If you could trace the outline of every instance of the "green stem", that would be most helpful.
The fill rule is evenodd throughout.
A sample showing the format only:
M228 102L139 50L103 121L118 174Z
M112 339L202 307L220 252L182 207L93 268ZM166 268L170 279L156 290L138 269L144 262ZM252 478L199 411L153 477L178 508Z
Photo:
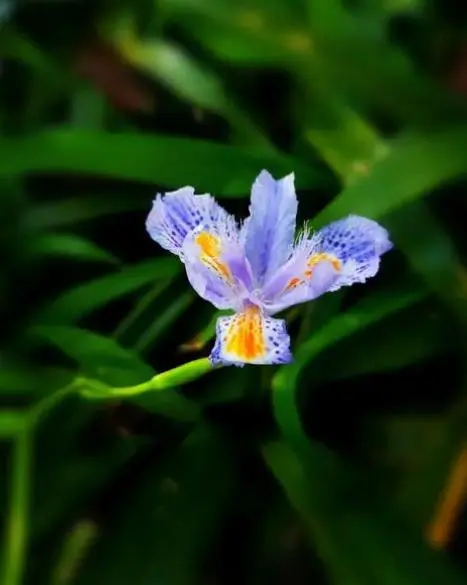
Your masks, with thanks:
M12 465L10 491L10 503L6 529L4 556L4 572L3 585L21 585L22 581L27 547L28 523L30 500L31 468L32 461L31 448L31 437L40 418L67 394L77 389L78 385L78 379L67 386L40 401L26 416L23 427L14 435L13 442Z
M29 428L23 428L16 436L13 443L13 466L11 475L10 494L10 503L6 529L6 538L4 552L4 577L2 581L4 585L21 585L23 577L27 544L31 473L31 437Z
M159 374L147 381L134 386L114 388L109 387L96 381L82 379L78 381L80 387L82 388L81 393L83 397L100 399L105 398L125 398L140 395L147 392L162 391L167 390L194 380L214 369L208 358L202 358L188 362L180 366Z
M83 383L83 378L77 378L71 382L71 383L41 400L32 408L28 414L28 424L29 428L34 429L41 418L59 402L64 398L64 396L78 390Z

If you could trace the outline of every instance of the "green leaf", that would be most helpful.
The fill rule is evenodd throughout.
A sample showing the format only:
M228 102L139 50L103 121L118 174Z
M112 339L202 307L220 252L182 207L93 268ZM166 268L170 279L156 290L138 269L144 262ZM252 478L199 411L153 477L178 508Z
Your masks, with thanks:
M227 114L227 106L228 100L223 88L221 81L215 74L199 63L188 53L174 44L161 39L139 38L134 16L126 14L121 14L113 21L104 22L102 28L103 35L114 44L128 62L164 84L181 98L204 109L223 115Z
M104 96L93 88L88 86L88 87L77 89L72 96L71 109L71 123L74 127L83 129L96 130L102 129L105 125L106 104Z
M272 382L273 394L273 405L275 417L283 433L295 447L308 444L303 431L299 414L296 407L295 395L299 377L309 363L325 350L334 344L375 323L395 313L413 305L423 298L425 292L412 288L406 287L399 290L387 291L377 294L356 304L353 308L333 318L307 341L302 344L296 352L294 364L282 367L274 377Z
M386 24L387 21L396 16L420 12L424 9L424 5L423 0L363 0L359 7L365 16L369 16L374 20L380 21L382 24Z
M465 120L465 109L460 98L430 80L428 76L423 74L403 51L381 34L376 24L369 19L358 17L345 7L343 2L336 0L315 0L310 3L310 26L314 41L315 57L309 69L312 73L310 81L326 79L335 92L351 95L352 100L378 107L412 125L419 123L426 125L461 119Z
M150 412L181 423L191 424L200 419L201 413L200 407L195 403L185 398L174 388L160 392L149 392L129 397L127 400Z
M375 162L370 172L347 186L315 219L316 227L352 213L376 219L422 197L435 187L464 173L467 166L467 153L463 147L467 134L467 129L463 127L446 131L418 136L413 136L394 141L387 155Z
M424 297L424 292L418 289L407 286L381 292L359 302L354 307L343 313L338 314L300 346L296 352L294 364L282 367L276 375L273 383L277 394L293 394L293 389L300 374L306 366L321 353L332 345L397 312L414 305Z
M142 210L148 207L147 200L140 198L119 193L111 198L105 195L95 196L82 196L40 203L25 210L24 222L28 229L37 230L55 229L97 219L105 216L129 211Z
M106 532L96 544L76 579L76 585L97 585L107 581L117 585L147 585L151 583L169 583L173 585L192 585L203 580L201 572L213 549L234 482L232 453L223 438L207 427L198 427L169 458L161 461L159 465L149 465L133 490L121 495L114 510L113 529Z
M464 405L456 401L447 413L413 414L405 413L392 416L378 416L367 422L363 435L371 438L372 448L369 456L374 460L377 472L393 480L393 500L398 508L412 523L416 529L427 534L427 530L435 514L439 500L443 497L446 484L452 473L452 468L464 447L465 425Z
M217 26L212 26L211 22L202 18L195 18L186 22L187 29L195 19L196 25L192 31L198 41L210 50L220 59L236 65L240 65L244 68L252 68L260 66L277 66L277 62L286 62L287 57L283 47L274 43L274 39L254 38L247 29L234 29L228 24L215 22Z
M119 271L78 286L67 292L43 309L37 318L43 323L66 324L77 322L86 315L125 295L132 293L145 286L159 279L169 282L180 270L180 263L174 259L166 257L142 262L136 265L123 268Z
M298 455L284 443L270 443L262 449L267 463L283 488L286 495L305 523L320 556L324 561L333 583L337 585L369 585L374 582L380 585L411 585L422 582L428 585L459 585L465 581L465 576L459 573L440 556L423 544L418 531L409 528L388 502L378 497L377 490L368 485L368 478L359 478L349 473L346 467L329 452L314 444L310 444L307 458ZM365 497L361 497L364 489Z
M467 295L466 291L467 271L450 236L424 202L416 202L388 218L387 223L396 246L403 250L413 272L421 277L429 288L439 296L456 315L466 327L467 325Z
M48 55L47 55L36 45L9 25L10 26L2 26L2 36L0 50L2 58L11 58L27 65L45 77L48 83L53 83L56 88L65 88L70 89L77 86L76 79L64 69L59 68Z
M115 329L112 336L117 340L121 342L123 340L130 346L134 337L130 334L137 323L144 323L144 326L153 320L153 315L150 311L151 308L158 316L160 307L159 303L164 303L163 299L158 298L170 285L170 281L158 281L136 300L131 309L119 323ZM159 318L163 319L164 315Z
M36 439L34 486L34 497L31 518L31 536L33 545L43 542L45 538L57 538L57 530L68 524L71 518L82 514L82 510L92 505L94 499L115 477L132 456L148 443L147 439L131 437L107 436L105 440L99 439L95 440L92 451L83 449L83 438L89 435L93 420L99 415L99 410L94 403L89 403L72 394L64 400L42 421L37 430ZM60 498L51 497L51 485L55 493L60 493Z
M127 61L136 67L162 83L182 99L198 107L217 113L231 122L232 127L243 132L249 142L272 152L275 150L266 137L253 122L239 107L224 89L221 78L197 61L180 47L174 44L161 39L154 40L138 38L133 24L126 18L122 24L110 28L110 40L115 43Z
M213 374L203 380L203 393L196 398L197 402L207 407L215 405L224 405L228 403L240 402L241 400L251 398L253 392L258 392L259 382L259 376L253 378L253 373L249 372L247 368L229 368L222 370L214 371Z
M279 2L273 3L262 0L243 2L228 0L219 1L179 0L167 0L167 5L170 18L183 24L202 43L220 57L245 66L278 64L288 68L297 56L313 57L313 42L301 18L303 11L301 2Z
M326 100L321 95L318 104L318 116L307 132L307 136L349 185L315 220L319 224L352 213L378 218L389 210L394 212L383 220L396 247L404 252L414 272L419 275L435 293L457 312L463 322L467 324L467 310L465 288L467 274L451 239L424 201L417 199L425 190L418 183L420 177L431 180L433 184L427 183L425 189L435 186L444 179L449 178L453 165L458 165L458 172L464 172L463 163L448 154L449 150L432 151L429 159L426 148L435 147L435 140L441 141L436 148L443 144L442 135L447 142L460 138L453 132L408 138L389 147L369 126L343 104ZM421 169L432 160L431 177ZM329 131L328 124L335 129L334 134ZM389 180L389 173L394 177Z
M143 362L133 351L123 348L113 340L89 331L69 326L36 326L31 329L29 333L32 338L54 345L64 353L77 362L80 368L88 375L96 378L110 385L121 385L138 383L145 381L154 375L152 368Z
M50 585L66 585L72 581L80 565L82 560L99 535L99 526L95 520L85 519L77 522L63 540L60 556L55 565L50 581Z
M129 180L156 183L162 186L177 188L184 185L194 185L198 191L207 190L217 195L230 196L247 195L254 179L262 168L267 168L276 175L287 174L296 169L298 186L314 186L323 182L323 176L307 164L299 163L294 159L284 155L266 154L251 148L239 148L213 142L164 136L150 136L133 133L109 133L58 129L21 137L1 138L0 146L4 155L0 163L0 173L51 172L77 172Z
M12 410L2 409L0 412L0 439L12 439L26 428L28 423L27 416L27 412L22 412L18 410Z
M228 99L222 87L221 80L195 61L190 55L177 46L162 40L146 41L135 40L135 46L129 55L133 63L161 81L182 98L199 107L225 116L228 112Z
M149 351L157 340L166 332L168 328L172 326L194 301L194 294L190 291L179 296L171 303L166 305L163 312L158 311L159 316L154 320L152 320L150 324L144 332L139 337L134 347L137 352L142 353Z
M118 259L110 253L96 245L91 241L74 234L58 233L49 233L37 237L32 243L33 253L44 256L63 256L72 259L105 262L115 264L119 263Z
M36 389L37 385L37 380L34 374L25 370L27 366L24 365L2 364L2 368L0 368L0 394L13 394L17 395L21 393L27 393Z
M89 398L101 400L110 399L127 399L154 413L181 421L192 421L199 417L199 408L173 390L169 392L139 392L124 387L128 385L141 384L142 389L151 390L150 386L155 371L148 365L133 351L122 347L115 341L92 332L74 327L60 326L35 326L29 332L29 336L40 343L53 345L76 362L87 377L80 377L74 382L81 390L82 395ZM199 375L200 367L195 372Z
M354 110L347 105L341 98L330 93L330 87L323 87L318 83L314 83L303 97L300 120L305 140L309 141L318 151L323 158L341 177L344 183L350 183L358 176L366 173L373 163L387 153L387 147L374 128ZM311 101L313 107L308 107Z
M194 338L180 345L180 350L188 352L203 349L215 336L216 328L216 324L219 317L229 314L231 311L225 310L223 311L216 311L206 325L196 334Z
M28 540L28 525L30 502L30 488L32 481L31 467L32 453L32 437L26 424L16 432L11 447L11 458L9 483L8 504L5 516L5 541L2 551L0 563L1 567L2 581L3 585L16 585L23 582L23 578L26 568Z
M380 322L338 343L323 356L323 363L314 364L314 374L321 379L339 379L379 372L393 371L436 356L455 348L458 341L453 324L445 315L436 312L423 304L401 312L392 318Z

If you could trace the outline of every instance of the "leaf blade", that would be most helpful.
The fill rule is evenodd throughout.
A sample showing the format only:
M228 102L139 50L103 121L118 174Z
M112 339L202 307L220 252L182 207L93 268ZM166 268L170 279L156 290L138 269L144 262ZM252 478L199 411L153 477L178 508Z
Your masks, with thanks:
M79 321L82 317L114 300L131 293L159 279L163 279L168 284L173 279L180 269L179 263L171 258L156 258L131 266L125 267L119 271L77 286L66 292L43 309L38 316L38 322L54 324L69 324Z
M148 182L175 188L185 185L195 185L197 190L208 190L220 196L231 196L246 195L255 177L262 168L268 168L276 174L288 174L294 167L297 171L297 182L299 186L312 186L323 181L322 174L288 156L259 152L255 149L235 147L208 141L157 135L148 136L135 133L114 133L71 130L66 127L22 137L0 139L0 146L5 155L0 162L0 172L10 174L30 172L77 172L135 181Z

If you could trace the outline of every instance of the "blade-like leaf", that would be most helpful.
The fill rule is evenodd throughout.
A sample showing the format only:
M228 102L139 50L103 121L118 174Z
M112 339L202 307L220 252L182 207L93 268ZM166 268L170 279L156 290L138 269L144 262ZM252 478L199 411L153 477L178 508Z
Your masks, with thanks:
M76 287L67 292L43 309L38 317L39 321L44 323L67 324L78 321L84 316L116 299L133 292L159 279L163 280L168 283L180 271L180 263L171 258L161 258L146 261L136 265L123 268L119 271Z
M10 410L2 409L0 412L0 439L9 439L13 438L21 432L27 427L27 414L18 410Z
M288 395L292 393L298 377L303 369L308 364L319 354L334 344L391 315L415 304L423 298L425 293L418 289L412 287L398 290L387 291L363 300L345 313L338 314L300 346L296 352L295 361L292 365L281 368L274 378L275 395Z
M184 185L194 185L198 191L208 190L217 195L232 196L247 194L254 178L263 167L280 176L296 170L298 185L309 187L323 183L323 176L312 168L284 155L266 154L247 148L234 147L207 141L161 136L149 136L133 133L111 133L58 129L19 138L2 138L0 146L4 155L0 163L0 172L13 174L28 172L77 172L136 181L155 183L162 186L177 188Z
M119 260L109 252L101 248L89 240L74 234L68 234L64 233L58 234L49 233L40 236L31 243L32 251L36 254L43 256L63 256L72 259L105 262L114 264L118 264Z
M375 162L370 172L349 185L316 217L316 225L322 225L351 213L377 219L429 193L429 191L440 184L467 172L467 153L463 147L467 134L467 129L463 127L441 132L420 136L413 136L395 141L387 155Z
M271 152L275 150L269 141L256 125L239 107L225 89L220 78L203 64L197 61L180 47L161 39L144 39L138 38L134 25L127 18L121 23L117 23L112 27L107 26L111 42L115 43L118 48L128 62L162 83L182 99L201 108L217 113L229 120L233 128L242 131L250 143Z
M40 230L61 228L65 226L73 226L78 223L97 219L105 216L130 211L147 209L147 199L124 195L120 194L111 198L104 195L100 196L83 196L40 203L25 210L24 222L28 229Z
M272 443L262 449L267 463L283 488L288 498L306 524L321 556L326 562L326 566L336 585L368 585L376 583L380 585L411 585L422 582L431 585L460 585L466 579L423 543L418 533L408 528L407 523L393 511L387 501L379 500L368 486L368 480L362 481L353 477L339 461L330 453L311 443L309 449L309 460L299 456L283 443Z
M379 372L392 371L432 358L455 348L457 340L452 322L443 315L436 313L424 304L405 310L390 319L385 320L338 343L324 357L323 363L315 364L314 375L321 379L339 379Z
M117 585L127 585L129 581L135 585L147 585L151 583L169 583L173 585L192 585L203 580L200 572L214 545L219 525L233 485L233 459L227 444L211 429L199 426L169 458L158 465L149 465L134 490L121 496L113 511L114 529L107 532L97 543L75 581L76 585L97 585L107 581ZM117 556L119 563L114 562Z
M83 508L92 504L93 499L121 470L124 465L143 446L147 444L147 439L139 437L109 437L103 442L98 440L91 452L82 448L82 437L88 435L89 430L99 411L94 403L89 403L72 394L58 405L39 426L37 430L36 443L34 485L34 498L31 517L31 538L34 545L53 535L75 514L80 514ZM51 498L51 485L61 498Z
M129 386L145 382L154 377L154 370L149 366L133 351L122 347L115 341L92 332L74 327L60 326L38 326L31 329L29 333L32 339L36 339L42 343L54 345L72 359L76 361L82 372L89 378L95 378L98 382L84 379L80 384L85 386L106 385L114 387ZM180 421L193 421L200 415L198 407L177 393L176 389L163 392L149 392L141 396L137 395L128 397L128 399L152 412Z
M95 333L75 327L63 326L36 326L29 331L31 336L49 344L53 344L64 353L77 362L80 368L88 375L103 381L110 385L120 386L129 385L145 381L154 375L152 368L143 362L133 351L125 349L113 340L99 335Z
M135 350L141 353L149 351L154 343L159 339L168 328L174 324L177 320L188 308L194 302L194 295L189 291L181 295L171 303L165 307L164 312L157 318L149 324L147 328L140 336L134 346Z

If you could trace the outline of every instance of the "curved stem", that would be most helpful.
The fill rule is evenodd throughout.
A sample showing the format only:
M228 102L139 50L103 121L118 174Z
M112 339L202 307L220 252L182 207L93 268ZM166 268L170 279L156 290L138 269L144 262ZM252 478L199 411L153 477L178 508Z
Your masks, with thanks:
M21 585L24 571L27 543L31 474L31 444L30 429L25 427L15 437L13 444L13 455L10 488L10 498L6 530L6 535L4 553L4 575L2 583L6 585Z
M140 384L134 386L114 388L110 388L96 381L84 379L79 380L79 386L82 387L81 394L87 398L94 398L98 399L111 397L116 398L123 398L135 396L152 391L162 391L182 385L194 380L214 369L208 358L201 358L186 363L170 370L158 374L149 380Z

